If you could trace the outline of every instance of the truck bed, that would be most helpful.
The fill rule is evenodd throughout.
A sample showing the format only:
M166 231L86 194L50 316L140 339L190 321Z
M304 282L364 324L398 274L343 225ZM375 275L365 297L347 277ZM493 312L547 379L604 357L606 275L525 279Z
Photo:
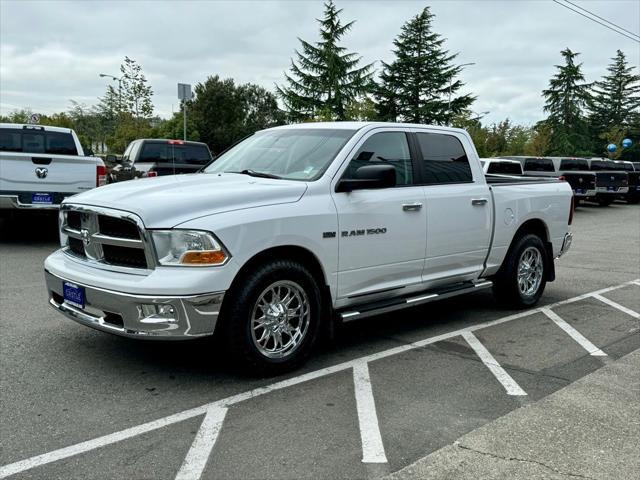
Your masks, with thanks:
M514 185L539 184L544 183L557 183L561 181L554 177L553 178L543 177L514 176L491 174L485 174L487 184L491 186Z

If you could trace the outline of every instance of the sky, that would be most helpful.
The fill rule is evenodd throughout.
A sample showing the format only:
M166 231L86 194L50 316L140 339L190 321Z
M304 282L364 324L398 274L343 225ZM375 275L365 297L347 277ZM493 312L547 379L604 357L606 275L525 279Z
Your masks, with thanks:
M315 19L322 16L323 6L320 0L167 0L111 1L0 0L0 114L23 108L45 114L69 109L71 99L89 105L95 104L111 80L98 77L99 73L117 75L125 54L140 63L153 89L156 113L165 118L178 109L177 82L196 84L215 74L243 83L252 82L271 90L281 81L301 38L312 42L318 39L318 25ZM579 52L587 82L599 80L617 49L621 49L632 64L640 65L640 44L586 19L548 0L429 0L335 0L344 21L356 20L351 31L343 38L343 46L361 55L363 63L373 63L379 72L380 62L392 60L393 41L404 23L428 5L435 16L433 29L446 38L445 49L457 54L456 64L475 63L463 69L464 92L478 96L471 109L490 123L508 119L529 126L544 117L542 93L561 60L560 51L567 47ZM640 0L571 0L577 4L633 32L640 33Z

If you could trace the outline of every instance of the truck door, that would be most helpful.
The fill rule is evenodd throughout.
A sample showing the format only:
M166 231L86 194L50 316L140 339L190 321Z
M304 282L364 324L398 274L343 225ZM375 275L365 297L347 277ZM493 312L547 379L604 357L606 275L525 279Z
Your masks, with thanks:
M332 194L337 209L339 230L338 298L355 297L420 283L424 260L426 233L426 219L424 207L424 189L416 183L415 167L409 147L408 133L398 129L377 129L363 136L345 167L332 181ZM336 192L335 187L341 178L353 178L357 169L364 165L393 165L396 170L396 186L392 188L360 190L349 192Z
M472 279L483 270L483 264L488 251L492 230L492 197L478 163L471 164L463 143L468 143L465 136L454 132L420 131L416 129L415 134L421 156L420 165L422 171L426 201L427 243L425 266L423 274L423 280L427 286L437 284L439 280L448 282ZM473 148L469 144L468 151Z

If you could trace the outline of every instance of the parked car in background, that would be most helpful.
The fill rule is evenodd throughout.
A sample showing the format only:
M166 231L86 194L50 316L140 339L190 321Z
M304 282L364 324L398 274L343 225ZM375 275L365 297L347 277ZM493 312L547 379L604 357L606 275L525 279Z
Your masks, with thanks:
M106 184L106 167L100 157L86 156L75 132L67 128L26 124L15 124L1 123L0 128L0 210L4 211L18 209L57 209L66 197Z
M622 194L620 198L631 204L636 204L640 202L640 163L633 164L633 162L625 161L615 161L616 168L626 172L628 177L628 191L626 194Z
M553 177L568 182L573 191L576 201L576 205L582 200L587 200L596 201L596 174L590 171L588 162L584 159L572 157L538 157L512 156L507 158L518 161L522 164L524 176L549 177Z
M216 334L222 338L231 364L243 365L254 373L280 373L301 364L308 357L321 333L330 331L334 321L349 321L493 287L497 299L523 309L538 303L547 282L555 279L554 260L570 248L573 194L566 181L484 175L470 135L461 129L392 123L340 122L289 125L256 132L217 158L202 174L147 179L110 185L65 202L61 219L61 249L46 258L45 273L50 305L70 319L99 330L133 338L186 339Z
M588 160L590 170L596 174L596 201L602 206L608 206L616 200L615 199L627 194L629 190L629 180L627 172L623 170L611 160L600 158L592 158Z
M109 172L108 182L110 183L137 178L190 173L196 173L213 160L212 155L206 143L188 141L161 139L138 139L130 143L126 149L121 159L109 154L106 163L115 165Z
M481 158L480 160L484 173L487 174L514 175L523 175L523 171L521 163L517 161L498 158Z

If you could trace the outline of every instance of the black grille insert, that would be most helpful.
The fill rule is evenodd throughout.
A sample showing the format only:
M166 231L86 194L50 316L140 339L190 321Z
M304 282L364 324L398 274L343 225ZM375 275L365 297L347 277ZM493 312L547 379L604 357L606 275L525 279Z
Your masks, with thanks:
M98 215L99 229L102 234L115 237L130 239L141 239L137 225L133 222L129 220L106 216L102 215Z
M112 265L119 266L139 268L147 268L147 264L144 250L137 248L122 247L104 244L102 245L104 257L104 262Z
M68 238L69 246L70 250L75 254L79 256L84 257L86 256L82 240L76 238L70 237Z
M66 215L66 222L68 227L75 230L80 230L81 228L81 213L77 211L68 211Z

